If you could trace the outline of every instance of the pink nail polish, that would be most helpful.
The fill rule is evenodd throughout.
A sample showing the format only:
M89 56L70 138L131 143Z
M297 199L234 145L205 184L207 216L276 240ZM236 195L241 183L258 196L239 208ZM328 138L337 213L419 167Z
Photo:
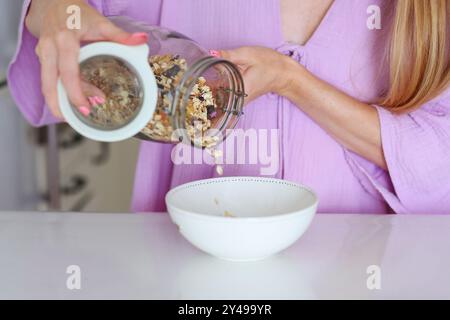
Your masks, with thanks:
M99 104L103 104L105 103L105 99L101 97L97 96L96 96L94 97L93 97L95 101Z
M209 54L212 56L216 57L220 57L221 56L219 51L215 50L209 50Z
M85 116L85 117L89 116L90 112L89 108L85 107L86 106L82 106L78 108L79 112Z
M96 97L88 97L89 103L90 101L91 106L96 106L98 103L96 99Z
M142 43L148 42L148 37L147 33L141 32L139 33L134 33L122 42L123 44L130 45L134 45Z
M137 32L139 33L134 33L130 36L135 39L137 38L141 39L142 38L147 38L148 36L148 34L144 32Z

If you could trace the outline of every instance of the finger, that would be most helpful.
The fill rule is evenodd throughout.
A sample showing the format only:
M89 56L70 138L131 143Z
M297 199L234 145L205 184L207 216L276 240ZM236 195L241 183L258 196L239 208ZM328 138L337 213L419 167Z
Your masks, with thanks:
M79 66L79 41L73 36L68 34L65 36L58 37L57 44L59 54L58 65L60 77L70 101L77 107L88 107L89 103L82 90Z
M98 88L91 84L87 82L82 80L81 83L82 89L84 94L87 98L89 102L91 107L93 107L104 104L106 101L106 95ZM82 108L78 110L83 113L88 115L90 112L90 108Z
M221 56L221 52L217 50L209 50L209 54L214 57L220 58Z
M148 35L145 33L134 33L132 34L124 31L116 26L111 22L107 21L109 22L104 23L99 26L100 37L104 40L107 40L127 45L138 45L147 43L148 39Z
M257 84L261 82L261 80L262 76L251 68L244 72L242 76L244 81L245 91L247 95L244 100L246 104L254 100L261 94L258 89L259 87Z
M252 59L256 57L252 57L251 53L251 49L248 47L239 47L241 48L230 50L223 50L219 51L220 56L225 59L230 61L238 65L246 66L252 64Z
M41 89L46 101L46 103L53 115L58 118L64 118L60 111L59 106L57 92L58 70L58 56L56 46L53 41L49 40L41 40L36 48L36 52L39 58L41 66Z
M106 95L98 88L91 84L87 82L82 80L81 83L82 90L85 96L90 97L96 97L102 99L100 100L104 100L106 99Z

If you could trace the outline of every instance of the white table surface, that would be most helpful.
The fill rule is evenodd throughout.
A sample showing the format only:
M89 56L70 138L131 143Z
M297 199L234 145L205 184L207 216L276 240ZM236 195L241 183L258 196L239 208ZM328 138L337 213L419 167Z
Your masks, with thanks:
M281 254L260 262L236 263L219 260L199 251L184 240L166 214L91 214L69 213L6 213L0 213L0 298L75 299L89 298L162 299L267 299L356 298L360 299L431 298L450 298L450 216L345 215L317 215L310 228L298 242ZM78 265L81 269L81 290L68 290L66 268L70 265ZM381 290L368 290L366 268L371 265L378 265L381 269Z

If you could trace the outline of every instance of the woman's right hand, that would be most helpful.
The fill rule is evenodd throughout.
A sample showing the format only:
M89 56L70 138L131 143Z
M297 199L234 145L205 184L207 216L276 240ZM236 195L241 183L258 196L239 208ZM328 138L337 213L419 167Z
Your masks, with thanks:
M57 97L57 82L60 77L70 100L80 111L90 109L90 102L88 97L98 95L93 87L81 81L78 59L81 42L106 41L111 41L129 45L139 45L147 42L147 35L140 33L130 34L120 29L90 6L83 0L33 0L25 22L29 31L39 39L36 49L41 65L41 84L44 97L52 113L57 117L62 118ZM67 21L70 16L67 12L67 8L74 5L80 7L81 28L72 30L67 27Z

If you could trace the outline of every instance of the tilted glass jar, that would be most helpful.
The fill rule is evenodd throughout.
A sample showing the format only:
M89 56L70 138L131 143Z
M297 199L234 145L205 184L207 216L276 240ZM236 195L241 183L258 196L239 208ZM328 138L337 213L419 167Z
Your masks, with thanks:
M148 36L148 44L139 46L129 46L108 42L99 42L86 45L80 51L80 69L85 88L94 87L102 92L103 96L94 103L88 114L79 110L70 103L61 81L57 84L61 110L67 122L79 133L92 139L100 141L120 141L134 136L140 139L167 143L188 142L200 147L208 147L214 145L224 139L227 131L235 126L241 114L245 97L243 79L237 67L229 61L212 56L194 41L179 33L163 28L152 26L123 17L111 17L112 23L129 32L145 32Z

